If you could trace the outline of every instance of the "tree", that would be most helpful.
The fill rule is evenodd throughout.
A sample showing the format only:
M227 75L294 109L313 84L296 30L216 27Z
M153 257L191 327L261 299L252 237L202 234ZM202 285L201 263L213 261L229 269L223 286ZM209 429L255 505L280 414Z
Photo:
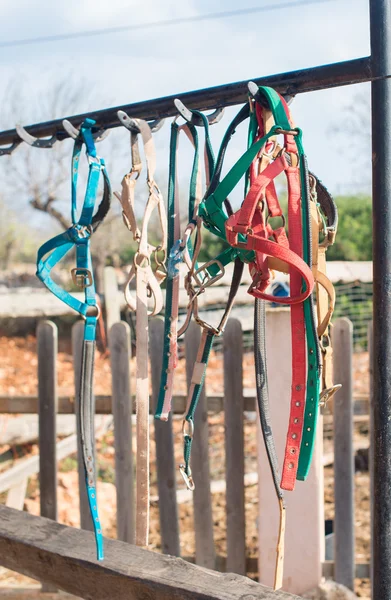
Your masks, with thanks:
M53 235L70 227L70 172L73 141L69 139L56 144L50 149L35 149L22 142L13 154L2 158L0 162L0 170L5 204L18 213L24 215L24 221L33 229L50 229ZM1 115L0 124L1 128L11 128L18 122L22 124L45 121L86 110L93 97L95 104L97 95L94 84L84 79L79 81L72 75L66 75L58 79L53 78L49 87L41 97L35 99L29 92L29 82L25 80L12 80L6 90L2 103L4 109ZM118 203L114 198L112 210L94 238L92 246L94 261L98 268L97 288L101 287L99 274L110 252L116 252L123 241L129 238L119 218L120 212ZM118 137L110 136L99 147L105 157L109 170L113 162L112 157L120 158L121 154ZM8 265L11 257L11 250L15 243L15 233L11 227L3 235L3 253L7 255L4 259ZM86 164L80 163L80 194L84 193L87 171ZM29 204L36 211L49 216L50 220L37 219L25 206ZM84 105L79 105L82 97ZM120 181L119 173L116 179Z
M341 196L336 198L339 219L337 236L334 245L329 248L327 252L327 259L332 260L359 261L372 260L372 211L371 198L368 196Z

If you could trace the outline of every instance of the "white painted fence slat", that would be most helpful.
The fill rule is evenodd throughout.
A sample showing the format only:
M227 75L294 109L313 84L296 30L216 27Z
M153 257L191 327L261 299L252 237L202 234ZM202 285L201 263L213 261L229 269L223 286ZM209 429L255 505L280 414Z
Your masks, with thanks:
M158 485L160 526L162 550L165 554L180 556L179 530L176 485L176 469L174 453L174 443L172 425L172 416L170 415L167 422L154 419L156 451L157 481ZM151 320L149 329L152 389L151 406L155 409L159 392L162 363L164 324L162 319L157 318Z
M112 378L112 406L114 423L116 488L117 502L117 539L134 544L134 478L132 440L132 402L130 384L130 361L131 357L130 334L130 326L123 321L113 324L109 332L109 342Z

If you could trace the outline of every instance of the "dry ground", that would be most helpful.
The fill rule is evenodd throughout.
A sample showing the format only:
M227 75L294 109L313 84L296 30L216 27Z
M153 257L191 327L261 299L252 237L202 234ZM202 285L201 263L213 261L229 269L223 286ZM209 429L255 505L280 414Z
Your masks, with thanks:
M12 338L0 337L0 353L2 360L0 371L0 395L37 395L37 376L36 339L31 336L26 338ZM103 510L102 519L105 535L115 536L115 503L113 434L109 433L98 443L99 469L99 486L100 504ZM76 462L74 455L61 461L59 477L59 522L78 527L78 504ZM369 561L369 473L356 473L356 563ZM224 430L223 415L213 414L209 419L211 472L214 479L224 479ZM248 556L257 556L257 519L258 503L256 486L246 487L246 537ZM59 394L71 394L73 390L73 371L69 343L60 341L58 370ZM214 535L218 554L225 554L226 548L225 515L225 494L213 494ZM182 556L194 555L193 515L191 503L179 505ZM246 472L256 471L255 421L251 415L245 417L245 438ZM97 355L95 386L96 394L111 394L111 384L109 360L107 356ZM222 373L222 354L214 354L211 358L206 381L208 392L223 392ZM363 353L354 356L355 392L362 394L368 391L368 355ZM333 518L334 507L333 492L333 467L325 467L325 518ZM38 515L39 507L39 493L37 477L30 479L25 505L26 510ZM158 507L153 502L151 510L151 549L160 550ZM32 580L0 568L0 585L25 585ZM244 361L244 387L254 389L253 361L251 354L246 354ZM154 448L152 443L151 470L152 496L157 494ZM357 580L357 592L360 597L369 597L369 586L366 580ZM356 428L355 440L365 440L369 434L365 423ZM27 453L37 452L37 447L33 445L28 447L13 449L15 458ZM184 383L179 392L185 393L185 380L184 361L180 363L177 380ZM332 443L331 439L325 439L325 451L330 451ZM175 432L179 434L181 423L177 418L174 423ZM180 462L182 447L176 444L176 455ZM4 446L0 450L0 454L10 449ZM1 425L5 426L4 416Z

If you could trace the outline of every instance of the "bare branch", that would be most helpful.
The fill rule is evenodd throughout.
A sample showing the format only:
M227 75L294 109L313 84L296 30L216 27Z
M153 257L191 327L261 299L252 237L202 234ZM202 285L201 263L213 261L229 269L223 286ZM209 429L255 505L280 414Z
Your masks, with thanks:
M49 196L45 203L41 200L37 194L34 199L30 200L30 205L34 208L38 210L48 214L54 218L61 226L65 230L69 228L70 224L60 211L56 210L51 204L55 201L54 197Z

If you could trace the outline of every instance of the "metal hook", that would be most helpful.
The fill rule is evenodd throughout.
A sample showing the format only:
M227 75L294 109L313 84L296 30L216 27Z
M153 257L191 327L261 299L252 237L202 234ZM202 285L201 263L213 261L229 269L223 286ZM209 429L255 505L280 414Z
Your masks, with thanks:
M69 136L73 139L77 139L80 132L80 128L75 128L69 120L64 119L62 122L64 129ZM99 142L104 140L108 136L110 132L109 130L105 130L102 128L95 133L93 133L93 138L95 142Z
M203 122L201 118L196 114L186 107L181 100L177 98L173 101L180 115L188 122L196 126L203 126ZM219 122L223 116L225 108L221 107L215 110L214 112L207 116L208 121L210 126Z
M117 111L117 115L122 125L133 133L140 133L140 131L135 120L127 115L125 111L120 110ZM164 124L165 120L164 118L162 119L157 119L148 124L150 128L152 133L154 133L161 129Z
M31 146L39 148L51 148L59 141L56 133L49 138L37 138L28 133L26 129L21 125L17 124L15 128L19 137L23 141Z
M251 97L260 104L264 107L268 108L268 106L259 91L259 87L255 82L251 81L249 81L247 86ZM287 95L283 95L284 100L286 101L289 106L292 102L295 96L286 94Z
M0 156L9 155L11 155L16 148L22 143L20 142L22 141L18 140L14 142L10 145L11 146L1 148L0 146Z

